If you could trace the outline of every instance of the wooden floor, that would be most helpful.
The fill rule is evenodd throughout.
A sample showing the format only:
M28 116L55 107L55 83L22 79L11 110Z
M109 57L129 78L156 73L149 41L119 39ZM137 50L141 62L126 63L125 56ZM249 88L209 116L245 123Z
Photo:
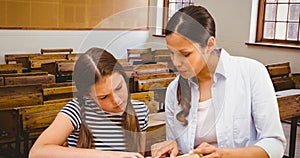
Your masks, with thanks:
M285 155L288 156L289 150L289 145L290 129L290 124L284 123L282 123L283 128L285 135L285 136L287 139L287 144L285 152ZM298 122L297 131L296 141L295 154L295 158L300 158L300 127Z

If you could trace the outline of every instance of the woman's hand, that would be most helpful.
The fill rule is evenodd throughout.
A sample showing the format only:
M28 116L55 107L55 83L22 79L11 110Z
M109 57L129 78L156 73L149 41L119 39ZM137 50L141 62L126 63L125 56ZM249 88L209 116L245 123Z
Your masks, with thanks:
M109 151L102 151L101 153L101 157L106 158L144 158L140 153L130 152L125 152Z
M154 144L151 147L151 156L154 157L164 157L167 155L165 154L170 154L170 157L175 157L178 153L178 147L176 141L172 140L168 140L170 141L166 141Z
M191 151L191 153L195 154L199 154L206 155L201 158L221 158L221 156L218 151L218 147L217 149L216 147L205 142L203 143L202 143L195 149Z

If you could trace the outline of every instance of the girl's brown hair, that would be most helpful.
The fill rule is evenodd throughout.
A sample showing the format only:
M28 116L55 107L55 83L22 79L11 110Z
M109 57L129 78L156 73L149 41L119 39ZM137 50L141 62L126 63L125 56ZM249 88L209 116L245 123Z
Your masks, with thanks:
M194 42L199 44L203 48L207 46L208 39L212 36L215 37L215 23L213 18L210 14L204 7L200 6L189 6L179 10L179 11L174 14L168 22L166 29L166 36L167 36L175 32ZM189 114L191 106L191 89L188 83L188 80L180 76L178 84L177 95L178 101L182 108L181 112L177 113L176 117L182 124L186 126L188 122L186 118Z
M76 62L74 69L73 75L73 79L75 82L77 90L77 96L81 110L81 122L79 138L77 145L77 147L84 148L94 148L94 144L93 135L91 131L86 123L85 118L85 102L83 98L89 95L92 84L93 86L101 78L111 75L116 72L122 75L125 80L127 85L127 90L129 87L129 80L123 68L120 63L116 60L114 56L105 50L98 48L90 48L87 52L80 56ZM126 145L128 151L140 152L141 148L141 131L138 119L137 120L136 114L131 102L129 90L128 91L128 102L125 110L122 116L122 126L124 130Z

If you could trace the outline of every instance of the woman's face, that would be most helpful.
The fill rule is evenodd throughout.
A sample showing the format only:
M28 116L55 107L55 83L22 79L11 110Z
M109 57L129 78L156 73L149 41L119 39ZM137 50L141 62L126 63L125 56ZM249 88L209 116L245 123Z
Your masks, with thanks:
M125 109L127 105L128 97L128 91L126 83L122 75L118 73L113 73L113 74L100 79L96 84L91 87L91 95L94 100L99 104L104 111L111 112L115 113L124 112Z
M181 76L187 79L195 76L201 72L205 65L205 61L203 57L204 51L204 50L199 48L201 47L197 44L193 43L182 36L176 33L173 33L167 36L166 37L166 42L168 47L171 51L171 58L174 64Z

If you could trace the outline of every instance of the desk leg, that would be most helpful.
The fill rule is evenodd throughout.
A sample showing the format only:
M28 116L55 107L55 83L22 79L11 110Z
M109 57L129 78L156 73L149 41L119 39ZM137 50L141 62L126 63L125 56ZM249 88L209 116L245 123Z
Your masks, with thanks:
M28 148L29 144L29 132L26 131L24 135L24 158L28 158L29 150L29 146Z
M21 153L20 142L21 140L19 136L16 136L16 148L15 146L16 151L16 155L17 157L21 157Z
M291 123L290 136L289 152L289 158L294 158L295 156L295 150L296 140L297 126L297 122L298 118L296 117L295 117L291 119Z

